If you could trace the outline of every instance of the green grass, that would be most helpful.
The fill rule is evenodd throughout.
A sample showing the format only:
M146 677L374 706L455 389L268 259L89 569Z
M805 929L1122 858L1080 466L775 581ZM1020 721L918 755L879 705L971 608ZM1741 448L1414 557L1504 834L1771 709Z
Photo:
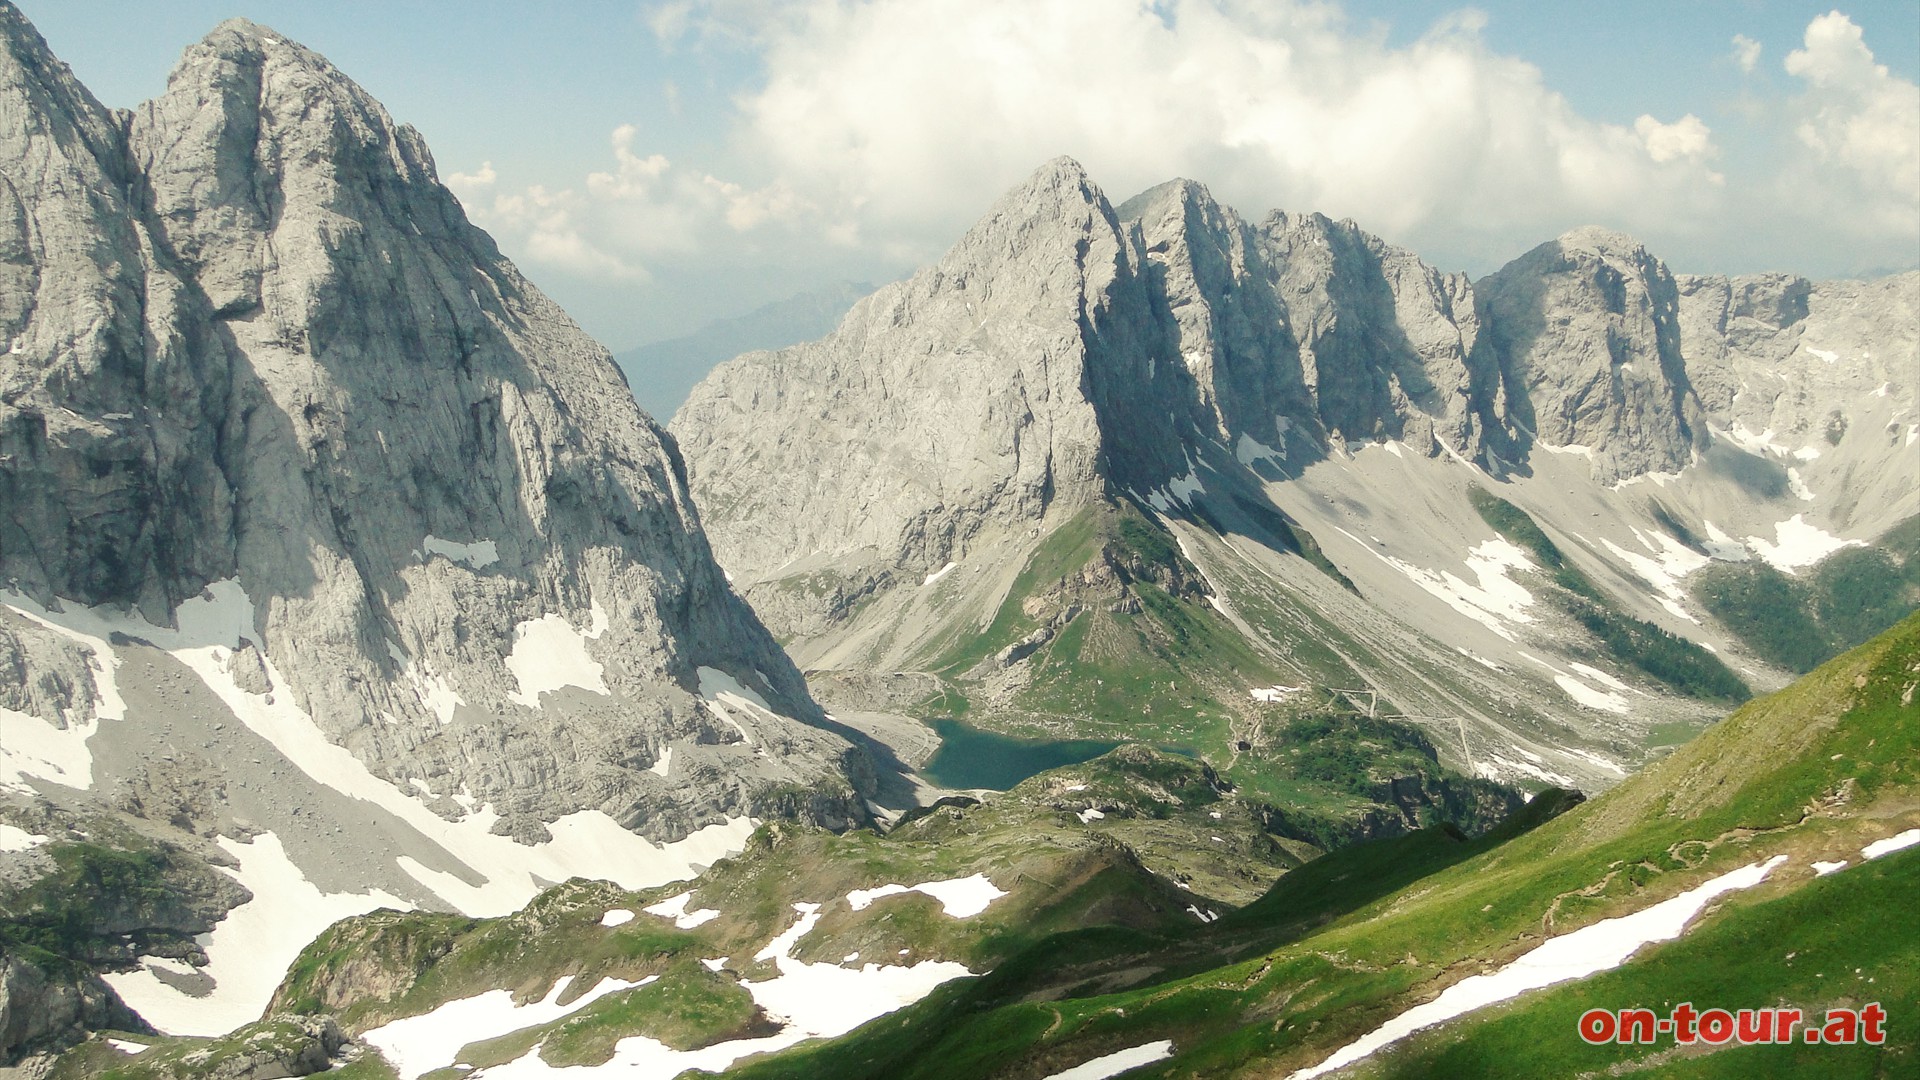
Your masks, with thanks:
M1735 913L1809 881L1804 864L1900 829L1883 816L1911 806L1920 790L1920 710L1904 702L1920 669L1920 615L1866 647L1848 654L1782 693L1755 701L1605 796L1523 832L1554 807L1529 807L1512 826L1472 842L1442 829L1338 851L1285 875L1266 897L1173 945L1117 941L1097 969L1146 971L1112 991L1065 963L1055 978L1030 977L998 999L986 981L949 990L842 1039L749 1067L749 1076L944 1077L1044 1073L1155 1038L1174 1038L1180 1056L1139 1076L1280 1074L1312 1062L1462 974L1508 961L1550 934L1643 908L1728 870L1782 851L1803 868L1741 898ZM1806 940L1815 951L1845 943L1836 965L1862 960L1877 938L1867 924L1804 932L1847 883L1843 874L1755 927L1709 917L1702 928L1772 943ZM1753 971L1743 975L1736 959L1715 970L1720 941L1701 936L1696 960L1675 960L1673 970L1702 969L1700 989L1651 968L1638 994L1736 994L1760 985L1767 954L1753 951ZM1905 911L1913 883L1891 877L1857 902L1855 913ZM1913 972L1911 935L1904 928L1886 942L1887 963ZM1037 957L1014 957L1006 966L1031 973L1044 967ZM1461 1071L1414 1070L1406 1075L1476 1075L1469 1060ZM1911 982L1893 988L1913 1000Z
M653 983L600 998L574 1014L546 1024L470 1043L458 1055L459 1062L481 1068L493 1067L519 1059L539 1045L541 1059L555 1067L603 1065L612 1059L619 1039L637 1035L653 1038L676 1050L686 1051L737 1038L748 1038L778 1030L759 1009L746 988L692 961L674 964Z
M1904 916L1920 889L1920 851L1907 850L1807 884L1784 895L1741 903L1677 941L1653 947L1619 969L1541 992L1492 1013L1417 1039L1364 1075L1392 1078L1459 1076L1524 1078L1606 1073L1673 1054L1671 1036L1653 1046L1587 1045L1576 1034L1577 1019L1589 1008L1648 1008L1665 1017L1678 1002L1692 1002L1697 1010L1796 1006L1811 1017L1824 1017L1827 1008L1879 1001L1890 1011L1889 1044L1883 1047L1794 1044L1727 1048L1663 1068L1661 1074L1746 1080L1751 1077L1878 1077L1920 1074L1920 1032L1911 1019L1920 1001L1920 927Z

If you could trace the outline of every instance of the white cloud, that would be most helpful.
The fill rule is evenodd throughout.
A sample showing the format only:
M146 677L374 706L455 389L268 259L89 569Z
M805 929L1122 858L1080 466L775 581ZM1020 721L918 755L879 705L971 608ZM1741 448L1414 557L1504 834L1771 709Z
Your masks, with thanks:
M1585 220L1690 219L1718 197L1705 124L1691 116L1648 133L1584 119L1526 62L1489 51L1479 35L1483 14L1453 16L1407 47L1390 47L1377 32L1355 30L1329 5L1174 0L1164 5L1031 4L1014 0L816 0L763 28L764 87L743 101L750 136L789 183L823 204L855 207L870 229L948 239L998 191L1056 153L1078 156L1116 198L1178 174L1204 179L1218 194L1254 213L1276 206L1322 210L1410 242L1472 228L1496 231L1509 252Z
M538 184L519 191L503 191L490 161L474 173L450 173L446 183L460 197L473 221L509 242L528 260L579 276L641 281L653 279L648 266L665 258L712 251L755 231L802 222L811 226L812 207L782 183L752 187L677 165L659 153L643 155L634 148L640 133L633 125L621 125L611 132L612 169L588 173L578 186L554 191Z
M1674 123L1666 124L1660 122L1650 115L1642 115L1635 121L1635 130L1641 138L1650 157L1656 162L1666 162L1683 159L1702 160L1713 155L1717 149L1712 144L1710 128L1697 117L1689 113Z
M1732 39L1732 57L1743 72L1751 73L1756 70L1762 51L1761 43L1742 34L1735 34Z
M1804 48L1791 52L1783 62L1786 71L1806 82L1803 117L1797 128L1798 137L1821 157L1854 170L1868 189L1909 207L1920 194L1920 86L1892 75L1885 66L1876 63L1859 27L1838 11L1814 18L1805 31Z

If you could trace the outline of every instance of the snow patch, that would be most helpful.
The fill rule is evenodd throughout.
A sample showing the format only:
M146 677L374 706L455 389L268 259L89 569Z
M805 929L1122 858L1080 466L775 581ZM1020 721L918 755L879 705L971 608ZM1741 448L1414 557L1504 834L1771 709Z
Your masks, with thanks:
M1377 551L1342 528L1339 532L1400 572L1425 591L1509 641L1515 638L1507 623L1531 623L1532 617L1524 610L1533 603L1532 593L1506 576L1508 570L1536 568L1525 551L1501 537L1490 539L1470 550L1465 564L1478 583L1473 585L1449 571L1434 572Z
M519 690L508 695L511 700L536 710L540 708L540 695L569 685L602 695L610 693L604 681L604 667L588 654L586 641L599 638L608 626L605 613L596 600L591 606L592 629L584 633L574 629L564 616L552 613L519 624L513 630L513 649L504 662L519 686Z
M939 900L946 914L954 918L965 919L984 911L993 901L1008 894L992 884L983 872L964 878L931 881L911 886L888 884L869 890L854 890L847 894L847 900L853 911L864 910L877 898L909 892L920 892Z
M404 654L397 644L388 639L387 644L388 654L401 669L402 676L413 688L424 706L444 724L452 722L457 708L466 703L444 677L431 675Z
M923 581L923 587L933 584L958 566L955 562L950 561L938 570L927 574Z
M64 729L32 715L0 708L0 786L31 793L32 787L24 782L28 776L80 790L89 790L92 784L91 755L86 742L97 730L100 719L125 720L126 706L115 681L119 661L108 640L115 628L90 620L75 620L75 605L65 604L68 610L55 615L17 591L0 593L0 605L76 643L92 653L88 660L96 690L92 720L67 717Z
M1865 546L1861 541L1840 538L1806 521L1804 514L1796 514L1792 518L1775 524L1775 543L1758 536L1748 536L1748 545L1764 559L1778 569L1791 574L1800 567L1815 564L1833 553L1846 547Z
M632 910L620 908L614 908L604 912L599 924L605 927L617 927L630 922L636 917Z
M108 1045L117 1050L130 1055L137 1055L151 1049L151 1045L127 1040L109 1037L105 1040Z
M1568 665L1575 671L1613 689L1621 691L1631 691L1630 687L1609 673L1582 663L1572 662Z
M154 974L155 962L131 972L106 973L102 976L130 1007L161 1031L171 1035L218 1036L259 1018L289 965L307 944L335 921L385 907L411 911L412 904L379 890L356 894L324 894L311 884L286 854L279 837L269 832L257 835L249 845L221 836L216 842L240 862L237 870L219 867L253 893L253 899L229 912L209 933L198 938L210 961L200 972L214 979L215 987L206 997L194 997L164 982Z
M1418 1031L1534 989L1578 979L1619 966L1644 945L1678 937L1704 906L1718 896L1757 885L1788 857L1781 855L1718 876L1691 890L1629 915L1605 920L1550 939L1492 974L1471 976L1443 991L1436 999L1406 1011L1355 1042L1345 1046L1317 1066L1294 1072L1287 1080L1303 1080L1336 1071Z
M1816 876L1825 876L1845 868L1849 864L1846 860L1830 861L1816 861L1812 863Z
M669 775L673 753L672 747L667 747L661 752L660 757L646 770L663 778Z
M1252 700L1269 703L1279 703L1287 696L1302 691L1305 687L1276 686L1261 688L1254 688L1249 691Z
M1171 1057L1173 1053L1171 1040L1160 1040L1101 1056L1066 1070L1049 1075L1043 1080L1108 1080L1132 1069Z
M1235 456L1241 465L1250 467L1261 461L1284 462L1286 457L1284 450L1276 449L1267 445L1247 434L1243 433L1238 436L1235 445Z
M1632 532L1643 547L1654 553L1652 557L1628 550L1610 540L1602 539L1601 544L1623 562L1638 576L1653 586L1658 592L1657 598L1668 611L1690 622L1698 621L1680 605L1685 593L1679 584L1682 579L1711 562L1709 557L1693 551L1663 533L1648 533L1633 527Z
M1095 820L1104 819L1105 815L1100 809L1090 807L1085 810L1079 812L1077 815L1083 824L1088 824Z
M677 927L683 929L692 929L705 924L721 914L718 910L702 908L689 912L685 909L692 895L691 890L675 895L641 910L660 917L672 919Z
M516 1005L509 990L495 989L476 996L447 1002L425 1014L397 1020L361 1034L361 1040L379 1049L402 1080L416 1080L420 1075L454 1064L461 1049L470 1042L558 1020L578 1011L607 995L640 987L658 978L650 975L635 983L608 977L567 1005L557 1003L574 978L570 975L561 977L541 1001Z
M1708 519L1703 525L1707 533L1707 538L1703 545L1712 559L1737 562L1747 560L1752 556L1746 545L1734 539Z
M421 549L429 555L441 555L454 562L464 563L473 569L478 570L499 561L497 547L494 541L486 539L469 543L450 541L427 534L421 544Z
M48 842L50 837L31 833L11 825L0 823L0 852L18 852L30 850Z
M1624 697L1614 692L1597 690L1568 675L1555 674L1554 682L1575 701L1588 708L1622 714L1629 712L1629 707Z
M1875 859L1890 853L1920 844L1920 829L1912 829L1869 844L1861 852L1863 858L1869 860Z

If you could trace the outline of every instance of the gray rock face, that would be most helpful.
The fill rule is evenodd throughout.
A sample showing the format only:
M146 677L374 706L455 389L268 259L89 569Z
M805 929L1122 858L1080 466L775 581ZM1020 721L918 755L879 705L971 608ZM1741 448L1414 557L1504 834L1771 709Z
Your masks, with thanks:
M867 767L843 739L822 729L801 678L712 563L673 441L636 407L610 357L513 268L438 181L423 140L319 56L259 26L232 20L186 52L162 96L129 114L110 114L84 90L10 5L0 4L0 524L0 577L40 604L114 605L161 627L212 582L236 581L252 604L228 667L248 693L290 695L322 729L388 781L491 802L513 834L537 840L557 815L595 808L652 837L671 839L725 816L790 804L795 788L816 792L802 813L837 822L862 814L849 779ZM723 722L697 696L698 667L721 669L768 698L773 710ZM539 685L566 658L534 653L517 669L506 664L520 642L557 639L599 677ZM670 780L647 770L677 743L697 778ZM28 697L58 695L58 668L18 680Z
M836 331L818 343L736 358L702 383L675 418L675 432L701 480L704 512L723 525L711 533L723 563L754 573L775 567L831 568L859 591L890 570L926 573L944 564L988 520L1036 522L1052 505L1086 500L1102 492L1102 436L1087 357L1102 347L1116 317L1135 317L1145 297L1133 252L1112 210L1077 165L1064 159L1051 163L997 205L941 262L858 302Z
M1114 209L1074 162L1052 161L999 203L935 266L862 302L835 333L814 344L736 358L697 388L675 420L719 555L779 633L818 635L878 592L909 587L966 551L988 523L1027 528L1051 509L1106 493L1173 501L1206 470L1253 469L1268 480L1289 476L1352 445L1396 439L1431 457L1450 452L1491 469L1524 469L1533 441L1592 446L1594 478L1603 484L1684 466L1708 433L1681 359L1676 287L1667 269L1633 242L1589 229L1543 246L1476 287L1344 222L1280 212L1253 226L1190 181L1171 181Z
M60 1051L85 1038L89 1030L111 1029L150 1034L153 1029L124 1005L96 975L68 970L50 971L18 954L0 954L0 1047L8 1064L18 1063L22 1056Z
M1483 342L1497 359L1515 427L1552 446L1581 446L1591 451L1594 480L1607 485L1652 472L1677 473L1707 441L1703 409L1689 382L1682 353L1676 284L1664 265L1630 237L1586 227L1540 246L1475 285L1487 332Z
M1275 212L1257 226L1249 225L1192 181L1173 181L1123 203L1120 213L1139 224L1155 287L1174 324L1178 360L1196 377L1200 397L1214 415L1206 438L1228 442L1246 459L1274 450L1273 459L1297 467L1350 440L1401 439L1428 453L1438 453L1440 442L1472 458L1483 454L1485 431L1499 426L1497 375L1472 353L1478 330L1471 287L1463 275L1444 275L1348 222Z
M1910 467L1886 468L1889 455L1913 444L1920 415L1920 271L1875 280L1813 282L1787 274L1678 277L1680 331L1689 372L1716 437L1789 468L1802 502L1811 503L1841 525L1869 533L1881 531L1915 511L1920 500L1920 479Z

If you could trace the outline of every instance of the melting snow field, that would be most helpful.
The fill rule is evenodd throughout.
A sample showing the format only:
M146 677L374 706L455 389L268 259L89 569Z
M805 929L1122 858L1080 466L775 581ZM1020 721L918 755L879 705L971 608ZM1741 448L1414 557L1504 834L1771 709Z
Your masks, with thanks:
M1508 623L1528 623L1533 620L1526 610L1534 601L1529 591L1506 576L1509 570L1536 568L1533 562L1523 550L1499 536L1483 542L1469 552L1465 564L1478 583L1473 585L1449 571L1434 572L1381 553L1342 528L1342 533L1373 555L1392 566L1425 591L1508 640L1515 640Z
M491 540L483 540L471 543L461 543L442 539L429 534L422 540L421 549L428 555L442 555L451 561L464 563L473 569L481 569L498 561L497 545Z
M1107 1080L1129 1070L1171 1057L1173 1052L1171 1040L1159 1040L1099 1057L1063 1071L1049 1075L1045 1080Z
M924 961L911 965L842 966L859 958L851 953L839 964L802 962L792 957L793 948L817 925L823 904L795 903L799 918L754 955L755 961L773 960L779 975L763 982L739 982L783 1029L772 1036L724 1042L692 1051L677 1051L647 1036L621 1038L610 1061L600 1066L554 1067L540 1058L538 1046L517 1060L485 1070L493 1080L589 1076L603 1071L621 1076L670 1077L689 1069L719 1071L745 1056L780 1050L811 1038L834 1037L922 998L942 983L974 974L962 964L949 961ZM582 1000L561 1008L556 1002L567 982L563 979L540 1004L516 1007L504 989L442 1005L431 1013L391 1023L362 1037L380 1049L405 1080L456 1064L460 1049L468 1042L557 1020L603 994L644 984L605 980ZM880 896L919 890L940 898L948 913L960 919L978 913L1003 893L982 875L915 886L887 886L849 893L848 903L859 911ZM644 910L665 917L678 917L691 896L682 893ZM722 971L725 960L702 960L709 970Z
M1675 897L1626 916L1606 920L1552 938L1492 974L1472 976L1446 989L1434 1000L1410 1009L1313 1067L1294 1072L1287 1080L1303 1080L1336 1071L1412 1034L1527 991L1585 977L1619 966L1644 945L1676 938L1707 903L1723 894L1756 886L1788 858L1782 855L1721 875Z
M398 1020L363 1033L361 1040L379 1049L403 1080L411 1080L454 1061L460 1049L470 1042L551 1022L581 1010L602 997L651 983L657 975L632 983L609 977L572 1002L561 1006L557 1001L570 985L573 976L562 976L542 1000L522 1005L513 1002L511 992L501 989L445 1003L428 1014Z
M106 973L103 977L130 1006L161 1031L175 1035L219 1035L259 1018L286 970L304 946L335 921L384 907L409 910L413 905L379 890L361 894L322 894L288 858L278 838L271 832L258 835L249 845L222 836L217 843L240 861L240 869L227 872L254 894L251 901L234 909L200 940L211 962L201 971L215 980L216 990L206 997L194 997L160 980L152 964L130 973Z
M0 851L9 852L25 851L49 842L49 837L31 833L11 825L0 823Z
M950 561L938 570L925 575L922 587L934 584L958 566L955 562Z
M890 884L867 890L853 890L846 898L854 911L864 910L877 898L910 892L919 892L933 897L941 903L946 914L952 917L964 919L984 911L992 902L1008 893L999 889L982 873L965 878L926 882L912 886Z
M1861 541L1839 538L1806 521L1804 514L1798 514L1775 525L1776 541L1769 543L1765 538L1754 536L1748 538L1749 547L1782 572L1792 573L1798 568L1814 564L1842 548L1853 546L1865 546Z
M678 894L643 909L647 913L672 920L678 928L687 929L696 928L720 916L720 911L713 909L698 909L689 913L685 908L692 895L690 891Z
M1861 852L1863 858L1870 860L1920 844L1920 829L1914 829L1868 844Z
M601 695L608 694L602 665L590 657L586 645L587 640L598 638L608 627L607 617L596 600L591 607L592 629L584 633L577 631L562 615L550 614L518 624L513 631L513 648L504 663L519 685L519 691L508 695L510 699L538 710L540 694L572 685Z
M31 787L23 782L29 776L82 790L92 788L92 756L85 743L98 728L98 718L124 720L126 708L114 679L118 661L107 641L113 627L77 627L63 616L54 616L20 593L0 593L0 605L90 650L96 693L94 705L96 720L76 721L70 718L64 730L33 715L0 708L0 785L31 793Z
M331 741L288 694L261 696L239 689L226 667L231 651L245 641L259 645L252 602L236 581L221 581L175 609L176 628L154 626L135 616L68 603L62 612L51 614L26 597L6 595L6 603L17 611L94 647L97 659L112 663L106 638L116 631L151 642L190 668L245 725L316 782L352 798L374 803L435 843L472 872L466 876L432 869L404 855L396 861L401 868L463 913L477 917L504 915L519 909L548 883L579 876L609 878L625 889L637 890L696 875L699 869L740 850L756 824L746 816L706 827L673 844L656 845L626 830L603 811L580 811L549 824L552 840L530 847L490 832L499 815L482 805L457 822L439 817L418 798L374 774L345 748ZM108 667L99 680L103 703L96 711L111 718L125 715ZM288 684L270 658L262 658L272 685Z
M1629 551L1609 540L1602 539L1601 543L1636 574L1656 589L1660 603L1671 613L1690 622L1699 622L1680 604L1686 594L1679 584L1682 579L1711 562L1709 557L1695 552L1664 534L1648 534L1636 528L1632 530L1636 538L1645 548L1654 553L1652 557Z
M1629 712L1629 707L1625 698L1616 692L1598 690L1569 675L1555 674L1554 682L1575 701L1588 708L1622 714Z

